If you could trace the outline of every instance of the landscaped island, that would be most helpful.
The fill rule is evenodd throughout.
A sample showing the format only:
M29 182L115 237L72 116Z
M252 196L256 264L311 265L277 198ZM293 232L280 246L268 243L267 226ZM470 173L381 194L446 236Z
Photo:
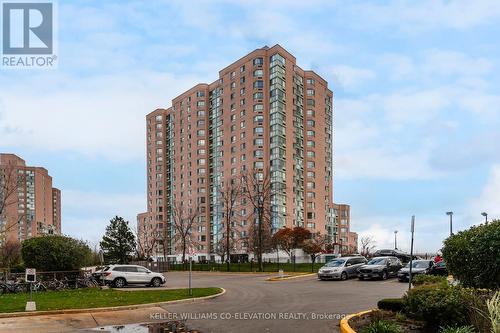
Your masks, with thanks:
M50 291L34 294L33 298L39 311L76 309L109 307L163 302L215 295L219 293L223 290L221 288L193 288L191 297L186 289L156 290L124 291L109 289L102 290L98 288L57 291ZM0 313L17 312L24 311L26 303L29 298L29 294L22 293L20 294L6 294L0 296Z

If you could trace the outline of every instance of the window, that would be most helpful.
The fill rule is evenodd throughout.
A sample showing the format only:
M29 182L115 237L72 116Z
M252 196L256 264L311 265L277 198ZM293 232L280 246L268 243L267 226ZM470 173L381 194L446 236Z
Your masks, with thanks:
M245 77L244 76L240 78L240 85L244 84L245 82Z
M230 77L232 80L235 76L235 72L234 71L230 73Z
M314 96L315 94L315 93L314 89L307 89L307 96Z
M204 146L205 144L205 140L203 139L201 139L197 141L197 145L200 146Z
M231 122L234 122L236 120L236 116L234 113L233 116L232 114L230 118Z
M261 146L265 143L264 142L263 138L258 138L254 139L254 145L258 145Z
M315 147L315 142L312 140L307 140L307 147Z
M199 164L197 165L205 165L206 163L206 159L198 159L197 163Z
M245 65L242 65L240 68L240 73L243 73L245 70Z
M264 109L264 105L262 104L255 104L253 107L254 111L262 111Z
M235 143L236 141L236 136L231 136L231 143Z
M205 101L197 101L197 106L200 107L205 106Z
M245 121L241 121L240 124L240 128L245 128Z
M245 105L245 99L241 99L240 101L240 105L242 106Z
M253 94L253 96L254 100L259 99L263 99L263 92L257 92Z
M310 85L314 85L315 81L314 79L310 78L309 77L306 81L307 84Z
M257 149L259 150L255 150L253 154L255 158L256 157L263 157L264 153L263 155L263 150Z
M199 155L202 155L206 153L206 150L204 149L198 149L197 152Z
M262 77L263 75L263 70L261 69L256 69L258 70L254 70L253 75L255 77Z
M205 134L205 130L197 130L197 135L200 136L204 136Z
M254 129L254 133L259 134L263 133L264 131L263 127L257 127L255 128Z
M230 87L232 89L234 89L236 87L236 83L235 82L231 82Z
M264 162L260 161L256 161L255 163L254 161L254 168L257 169L263 169L264 167Z
M200 117L204 117L205 115L205 111L200 110L200 111L197 112L197 116Z
M315 162L313 161L308 161L307 164L307 168L313 169L314 167L315 169Z
M307 120L307 126L311 127L315 127L315 121L313 120Z
M262 122L264 118L263 115L258 115L254 116L254 122Z
M240 95L244 95L245 93L245 88L241 88L240 91Z
M307 151L307 157L310 158L314 158L315 156L315 152L313 151Z
M315 131L313 130L308 130L307 132L307 136L309 136L314 137L315 135Z
M253 65L263 65L263 58L261 57L257 57L259 58L255 58L253 61Z
M163 116L159 115L155 117L155 120L158 121L162 121L162 117Z
M316 177L315 176L315 172L313 171L308 171L307 173L307 177L312 178Z
M315 106L315 102L314 99L307 99L307 106Z
M196 95L198 98L203 97L205 96L205 92L203 91L197 91Z
M316 116L315 115L315 114L314 110L308 109L306 112L307 116L312 117Z
M253 87L256 88L263 88L264 86L264 84L262 80L258 80L254 82Z

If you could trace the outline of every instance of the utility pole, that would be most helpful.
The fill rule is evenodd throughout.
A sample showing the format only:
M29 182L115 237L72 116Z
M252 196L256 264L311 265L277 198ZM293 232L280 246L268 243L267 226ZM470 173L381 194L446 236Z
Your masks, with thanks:
M454 235L453 234L453 227L452 222L453 224L452 220L453 212L451 211L445 213L449 216L450 226L450 236Z
M415 219L415 215L413 215L411 221L411 242L410 257L409 280L409 290L411 289L412 279L412 268L413 254L414 236L414 229Z
M485 223L487 226L488 222L488 214L486 212L482 212L481 215L485 217Z
M396 229L394 232L394 247L396 251L397 249L397 235L398 231Z

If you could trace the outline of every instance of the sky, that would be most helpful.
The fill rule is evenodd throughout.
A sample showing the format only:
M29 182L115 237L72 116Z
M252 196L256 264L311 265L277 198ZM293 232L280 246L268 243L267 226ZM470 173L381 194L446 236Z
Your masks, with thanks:
M0 152L18 153L28 164L46 167L54 179L54 185L62 190L63 233L97 244L109 219L118 214L135 224L136 214L146 210L145 115L158 107L168 107L172 98L200 82L210 83L218 78L218 71L256 48L279 44L295 55L301 68L314 70L326 79L334 95L334 200L351 205L351 229L360 233L360 237L373 236L378 248L393 247L394 230L398 230L398 248L409 250L411 216L416 215L415 250L421 252L438 250L449 233L447 211L454 211L454 230L462 230L482 221L481 212L486 211L492 219L500 216L500 4L497 0L469 1L297 1L277 0L231 1L225 0L203 1L76 1L58 0L58 68L53 70L0 70Z

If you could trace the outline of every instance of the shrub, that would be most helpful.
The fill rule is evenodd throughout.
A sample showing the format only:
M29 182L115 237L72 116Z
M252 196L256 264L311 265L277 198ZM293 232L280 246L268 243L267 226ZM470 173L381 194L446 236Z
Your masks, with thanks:
M474 327L470 326L462 326L460 327L448 327L440 329L439 333L476 333Z
M412 283L414 286L429 285L438 284L443 286L447 286L448 282L446 278L442 276L438 276L430 275L419 274L412 278Z
M22 255L25 266L31 268L35 268L44 271L54 271L75 270L87 265L92 261L92 252L85 242L64 236L54 235L45 236L28 239L22 242Z
M491 328L492 333L500 333L500 291L496 291L496 292L491 299L487 300L487 306L492 329Z
M396 312L402 311L404 307L404 302L403 298L386 298L386 299L379 300L377 304L378 308L382 310L386 310Z
M392 322L385 320L377 320L373 322L367 327L363 328L360 332L361 333L403 333L403 332L399 325L396 324Z
M436 328L446 326L458 326L467 324L466 319L467 311L462 299L456 289L448 286L436 285L423 285L412 289L408 291L404 298L405 306L404 311L408 316L425 321L430 328Z
M492 297L493 292L491 290L481 289L467 288L455 287L456 292L458 292L463 303L466 308L467 314L467 323L475 327L476 331L481 332L491 332L491 324L488 315L488 311L486 303L487 300Z
M442 248L443 257L447 265L448 271L466 287L496 289L500 288L500 220L496 220L486 225L475 226L451 236L445 240L443 250Z

